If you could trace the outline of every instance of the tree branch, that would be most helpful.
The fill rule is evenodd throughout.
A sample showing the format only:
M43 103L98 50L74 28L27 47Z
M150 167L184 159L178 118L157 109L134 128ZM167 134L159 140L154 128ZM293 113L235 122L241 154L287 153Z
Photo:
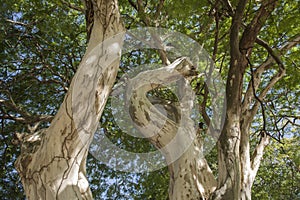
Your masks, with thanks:
M266 68L273 65L275 60L273 56L269 56L266 61L259 66L253 73L253 75L251 76L253 80L250 81L246 92L244 96L244 101L243 99L242 107L243 113L248 113L247 116L248 116L246 121L252 121L253 118L256 113L259 106L258 102L253 106L251 112L249 110L249 106L251 105L254 95L254 91L257 90L261 82L261 77L262 73L266 70ZM271 87L284 76L285 69L280 69L279 73L273 77L267 86L263 91L258 97L262 100ZM296 35L291 39L278 50L283 54L290 49L296 45L300 43L300 35ZM272 49L268 45L267 49ZM268 43L264 43L265 46ZM272 50L273 53L276 50ZM280 66L283 67L285 66Z
M51 122L53 120L54 116L49 115L35 116L31 118L27 118L14 116L8 114L0 116L1 119L7 119L16 121L26 124L31 124L41 122Z
M12 20L8 19L5 19L5 21L6 21L13 24L18 25L24 26L28 26L30 24L26 24L22 22Z
M152 20L149 17L145 12L145 8L142 0L137 0L137 5L133 2L130 0L129 1L129 3L137 10L139 15L146 26L151 26L151 24ZM158 52L163 64L166 65L167 65L171 64L167 56L167 54L165 50L162 49L164 48L158 48ZM153 40L156 44L157 47L162 47L162 41L155 33L150 30L149 31ZM164 0L160 0L155 16L158 15L156 18L155 19L159 16L160 10L161 10L163 6ZM158 26L157 23L156 26Z
M264 152L265 147L269 144L269 137L266 133L262 132L261 133L261 137L260 141L256 147L251 158L251 167L252 173L250 173L251 177L250 178L251 184L252 186L255 177L259 168Z
M64 0L60 0L62 4L63 4L72 9L80 12L84 14L85 13L85 9L81 7L76 6L73 4L71 4L71 3Z
M222 1L225 6L227 9L228 13L230 16L234 16L234 11L231 4L229 0L224 0Z
M208 88L206 84L204 84L204 89L203 100L201 104L200 105L200 111L207 126L208 127L210 127L210 119L207 113L206 108L208 97L209 93Z
M280 48L280 52L285 52L287 51L298 44L300 44L300 34L296 34L298 35L293 36L287 43Z
M267 93L285 74L286 69L281 69L277 74L272 77L270 81L267 85L262 91L259 95L258 98L259 99L262 101L262 100L266 95ZM255 115L256 114L260 104L259 100L258 102L257 100L250 111L250 119L253 119Z
M162 11L163 5L165 0L160 0L160 1L157 6L156 12L154 16L154 19L157 20L157 19L160 15L161 9Z
M128 87L126 87L126 96L130 106L129 110L131 117L142 134L148 138L165 156L168 164L171 178L170 186L171 188L170 199L182 199L188 189L182 190L183 186L199 191L198 197L205 197L205 199L209 196L210 192L214 190L216 186L216 181L203 155L201 141L194 137L196 133L193 123L190 118L190 114L193 104L190 99L193 95L192 90L188 88L188 84L183 85L184 93L177 109L181 109L181 120L177 122L169 118L155 107L152 104L146 96L147 92L166 84L181 80L182 76L187 77L195 76L195 69L192 64L188 59L183 57L176 60L171 64L166 67L159 68L159 69L142 72L128 81ZM182 152L182 149L188 147L179 158L178 152ZM180 169L188 168L191 173L186 173Z
M5 90L1 92L8 94L7 95L9 100L1 99L0 100L0 105L3 105L4 108L8 108L11 111L15 113L16 113L15 116L10 114L7 112L3 110L2 109L3 114L4 115L0 116L1 119L8 119L20 122L26 124L31 124L41 122L51 122L51 121L53 118L53 116L49 115L42 115L34 116L15 103L15 102L9 91Z
M138 10L137 6L132 0L128 0L128 1L132 7L136 9L137 10Z
M232 23L230 35L230 43L231 55L238 55L240 54L239 47L239 31L242 24L242 20L244 11L247 3L247 0L240 0L238 3L235 14L232 20Z
M19 107L14 101L10 93L8 92L7 91L9 98L9 100L0 99L0 103L4 105L6 107L11 109L17 113L18 113L24 117L25 118L30 118L32 117L31 114L30 114L26 111Z
M281 69L283 66L283 64L279 56L279 55L276 54L274 50L270 47L268 43L261 39L257 38L256 37L256 41L255 42L266 49L268 52L276 62Z
M257 101L257 103L258 101L260 105L262 110L263 122L263 131L266 131L266 120L265 111L264 107L263 100L259 98L256 94L256 92L254 80L253 73L253 69L250 63L251 77L252 87L253 95Z
M244 51L246 51L247 54L250 55L251 50L255 41L256 41L258 33L260 32L260 30L271 13L275 8L277 0L268 0L266 1L262 1L262 5L261 6L254 17L251 22L245 29L242 36L240 44L240 49Z

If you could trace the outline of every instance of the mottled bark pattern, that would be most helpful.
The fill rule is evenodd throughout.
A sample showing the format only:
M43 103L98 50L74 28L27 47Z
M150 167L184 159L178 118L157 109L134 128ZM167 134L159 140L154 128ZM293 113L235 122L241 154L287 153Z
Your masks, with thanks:
M218 182L218 187L212 196L212 199L240 199L247 200L251 199L251 188L257 171L251 167L249 135L252 119L249 118L249 112L251 112L251 104L249 98L253 97L253 92L247 96L246 103L243 104L243 82L245 70L249 65L248 60L257 37L264 23L274 9L277 1L272 0L264 1L250 23L246 26L245 30L241 31L243 24L242 20L247 2L247 0L240 0L233 17L230 35L230 65L226 87L226 94L227 106L225 122L218 144L219 177ZM261 153L259 157L254 151L253 157L259 160L261 159L264 146L268 144L268 138L265 134L261 139L261 143L257 147ZM242 31L242 37L239 36Z
M96 108L97 112L90 119L89 124L86 124L84 130L79 127L74 120L74 111L72 105L78 99L72 99L74 91L80 94L80 90L85 90L84 86L80 87L74 88L75 79L73 79L68 92L58 112L52 122L49 128L33 135L28 136L24 138L20 155L15 164L21 178L27 198L28 200L51 199L93 199L86 176L86 159L89 145L93 136L93 132L97 126L100 117L110 91L115 80L119 64L119 60L107 68L102 70L98 81L98 86L89 91L89 95L85 97L94 96L95 101L90 106ZM106 39L118 33L124 31L120 18L117 1L113 0L102 1L98 0L92 0L88 2L94 10L87 12L94 12L93 27L89 40L88 48L80 66L78 72L87 62L89 55L93 48ZM90 73L97 73L92 70L101 70L94 67L90 69ZM87 100L82 102L76 102L82 105L86 104ZM84 75L76 73L75 77L79 77ZM83 131L86 136L83 141ZM104 84L107 89L103 90ZM83 112L82 116L86 115Z
M254 70L252 80L243 96L244 73L250 64L249 59L255 42L264 47L265 43L259 40L258 36L261 29L270 14L275 8L277 0L269 0L261 1L261 6L253 15L251 22L245 25L243 19L248 0L240 0L235 3L234 9L229 1L225 0L221 2L229 8L232 21L230 32L230 63L226 86L226 99L227 103L225 123L218 144L218 180L215 179L202 153L202 141L197 136L193 123L189 118L193 104L190 100L191 93L187 86L189 81L181 82L184 91L180 95L181 103L172 105L167 117L154 107L150 100L146 96L147 92L162 85L162 82L152 80L163 80L168 83L180 80L182 76L187 77L195 75L192 66L186 58L179 58L166 67L141 73L129 81L128 91L132 92L128 97L130 105L130 114L143 134L148 137L155 146L161 150L169 164L170 181L169 190L169 200L216 199L251 200L251 188L263 155L264 147L268 144L269 138L263 131L261 135L261 140L250 157L249 135L251 123L260 106L259 99L263 99L276 82L283 77L285 70L278 59L268 47L268 52L271 56L260 66ZM87 51L75 77L88 87L75 87L74 79L65 98L49 128L24 137L20 155L16 162L16 167L20 175L27 198L31 200L46 199L93 199L85 174L85 165L88 148L116 76L119 63L118 59L108 67L104 67L100 64L91 66L88 71L79 71L84 66L89 65L91 57L89 53L100 43L110 37L123 31L117 4L117 0L85 0L89 42ZM262 90L257 97L254 92L260 85L260 77L267 67L275 62L279 65L279 71ZM96 85L91 86L89 74L99 73L100 75ZM283 51L290 48L297 43L290 42L282 47ZM138 11L142 13L143 1L137 0ZM80 118L83 126L78 126L76 119ZM86 98L76 98L85 93ZM178 157L180 150L186 151ZM157 130L157 134L153 135L153 130ZM74 95L75 90L78 96ZM75 107L72 106L75 101Z
M202 145L201 141L197 136L195 126L193 122L190 118L191 111L193 107L193 93L187 80L182 84L180 89L184 90L186 94L182 94L181 100L177 108L179 110L175 113L181 113L180 121L175 121L162 114L159 110L154 107L146 96L146 93L160 86L169 84L182 79L183 77L188 78L195 75L195 69L191 63L185 58L179 58L166 67L161 68L140 73L140 74L128 81L129 85L127 91L130 99L131 111L131 115L141 132L143 134L150 139L151 143L155 145L164 154L169 165L168 167L170 175L169 194L169 198L173 200L192 199L207 199L212 191L214 191L217 185L213 175L202 153ZM182 155L180 151L184 152Z

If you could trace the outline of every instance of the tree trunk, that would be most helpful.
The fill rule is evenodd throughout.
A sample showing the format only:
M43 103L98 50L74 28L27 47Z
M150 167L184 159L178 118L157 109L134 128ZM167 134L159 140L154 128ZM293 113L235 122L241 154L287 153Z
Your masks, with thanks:
M230 34L230 64L226 86L226 95L227 107L224 127L218 143L218 155L219 167L218 188L213 192L212 199L241 199L246 200L251 199L251 188L257 171L251 167L249 135L249 131L253 118L257 111L251 107L251 100L243 105L243 93L244 75L246 68L250 65L249 60L253 46L260 31L264 23L270 14L275 9L276 1L270 0L264 1L250 23L246 27L241 37L239 36L241 31L243 15L248 0L240 0L238 4L232 20L232 24ZM257 159L258 166L262 156L263 150L268 142L268 137L264 134L261 139L260 143L257 147L259 154L254 153L254 160ZM252 91L251 97L255 96L255 92ZM248 116L252 111L252 118Z
M248 59L260 29L275 6L276 0L265 0L241 35L242 19L247 2L246 0L240 0L233 14L232 26L230 32L230 64L226 86L227 105L225 122L218 145L218 157L219 167L218 180L216 180L203 155L203 143L198 136L196 128L190 118L191 110L193 106L192 93L189 89L187 80L183 85L182 102L172 107L181 115L178 122L178 116L172 117L162 114L151 102L146 96L147 92L167 83L181 80L182 77L194 76L192 64L185 58L179 58L166 67L141 73L128 82L130 88L125 92L132 92L130 103L130 113L140 131L163 153L166 158L170 175L169 196L170 200L211 199L251 199L251 188L261 160L264 148L268 143L268 137L262 132L261 140L250 159L249 129L253 118L258 109L259 101L255 100L254 89L258 87L259 83L257 79L251 83L254 87L249 87L243 100L242 94L244 73L249 64ZM24 138L20 155L16 162L16 167L19 173L28 199L93 199L85 174L85 164L89 146L116 76L119 64L122 35L117 36L111 40L112 47L104 44L96 46L100 43L124 30L120 18L117 0L92 0L86 1L87 13L87 23L89 42L87 51L72 82L68 92L57 114L48 129L37 132ZM281 68L278 74L262 92L259 98L264 98L267 92L285 73ZM262 73L259 67L256 71L258 75ZM157 134L153 135L153 130L158 130ZM158 82L165 79L167 82Z
M115 80L119 64L120 56L119 48L115 54L110 53L110 59L116 60L107 66L102 64L104 52L99 44L108 38L124 31L120 18L117 1L113 0L102 1L98 0L92 0L85 3L94 9L87 12L92 13L93 19L87 26L91 28L90 37L87 50L62 104L59 110L48 129L40 131L32 135L26 136L22 142L21 153L15 164L21 178L22 182L27 198L32 200L45 199L93 199L86 176L86 160L89 146L101 115L108 96ZM122 37L120 36L114 40L121 46ZM97 50L95 55L94 47Z
M127 97L132 97L129 99L131 107L131 116L139 130L162 152L166 159L170 175L169 194L169 198L173 200L192 199L207 199L212 191L216 189L216 181L203 155L202 146L202 142L193 122L190 118L191 111L193 107L193 93L187 80L180 89L184 91L181 97L181 101L175 106L176 112L173 110L165 115L155 108L146 96L147 92L163 85L169 84L178 80L182 81L183 76L187 78L194 75L193 66L187 59L183 57L176 60L168 66L153 70L149 70L140 74L128 81ZM180 113L180 117L169 117L175 113ZM161 105L166 107L169 105Z

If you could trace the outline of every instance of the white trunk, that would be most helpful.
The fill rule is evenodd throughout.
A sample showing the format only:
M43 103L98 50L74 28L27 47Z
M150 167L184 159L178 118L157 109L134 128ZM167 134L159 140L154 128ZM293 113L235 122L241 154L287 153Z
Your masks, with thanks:
M98 54L96 59L91 57L90 53L99 44L106 39L123 31L123 26L120 20L120 16L116 0L100 1L92 1L94 16L93 28L89 42L87 51L72 82L68 92L59 110L48 129L39 132L32 135L26 136L22 144L21 153L15 164L21 178L27 198L31 200L46 199L92 199L92 195L86 177L86 159L90 143L107 99L115 80L119 64L119 55L114 55L117 60L107 67L104 65L96 65L95 61L101 60L102 49L98 48ZM101 72L99 77L92 80L89 75L98 73ZM87 119L84 124L80 124L84 119ZM85 83L80 84L80 81L85 81ZM91 102L88 106L86 102ZM77 94L86 94L81 96ZM84 68L89 70L81 70Z
M183 77L188 78L194 75L193 66L186 58L179 58L167 67L163 67L155 70L151 70L141 73L132 79L128 81L129 87L126 91L129 98L132 95L130 99L131 111L131 115L140 131L165 155L168 165L170 175L169 198L173 200L195 199L207 199L211 193L216 187L216 181L203 155L202 142L197 135L195 126L190 118L191 111L193 107L193 94L187 80L180 89L184 91L183 99L178 104L176 113L180 113L180 121L172 120L163 114L155 107L151 104L150 100L146 97L146 93L156 88L182 79ZM171 115L175 113L167 113Z

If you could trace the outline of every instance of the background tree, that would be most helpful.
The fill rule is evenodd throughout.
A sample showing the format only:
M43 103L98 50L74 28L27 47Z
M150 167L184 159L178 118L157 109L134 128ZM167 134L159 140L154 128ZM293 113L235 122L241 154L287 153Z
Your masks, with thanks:
M277 149L277 142L282 143L284 149L290 149L285 136L298 142L299 106L299 87L297 79L299 75L299 40L298 13L299 1L278 1L273 13L268 15L268 20L264 15L269 12L273 2L266 3L238 1L214 1L208 2L188 1L180 2L174 1L146 2L120 1L120 9L126 27L130 28L142 26L157 26L169 28L185 33L200 43L204 43L204 47L208 51L226 80L229 68L230 59L234 60L228 48L229 44L233 45L233 38L229 43L229 38L237 37L237 32L233 33L232 18L238 12L243 13L236 19L239 26L238 36L242 38L256 36L249 32L260 30L258 39L254 38L245 38L247 48L238 49L243 55L244 75L239 94L246 106L249 95L252 99L251 105L256 105L257 111L249 133L251 141L251 153L265 131L274 141L268 149ZM4 20L1 20L1 64L1 120L2 124L1 139L2 148L1 153L2 172L1 187L2 196L9 198L23 198L20 183L16 189L15 184L18 179L12 164L16 158L19 150L12 145L11 141L15 132L29 132L33 133L48 126L58 108L83 55L85 48L84 6L79 2L67 3L63 1L44 2L34 1L22 1L15 3L5 1L1 14ZM135 174L128 174L112 171L99 164L91 157L88 162L91 186L95 197L120 198L131 194L132 198L152 198L159 199L166 198L167 194L168 173L166 169L162 169L159 173ZM265 193L272 190L272 177L278 177L277 187L291 192L282 192L282 197L297 197L297 193L299 178L298 154L289 155L289 150L267 151L267 159L261 165L266 166L281 166L266 175L262 167L257 181L254 185L254 197L279 198L274 192ZM124 137L120 130L114 129L109 114L104 114L101 120L107 130L109 137L113 140L121 140L121 147L143 151L153 148L147 141L135 139L129 136ZM136 65L147 61L147 57L132 57L122 59L120 75L132 61L136 61ZM278 81L274 76L281 65L281 72L286 71L286 75L275 86L267 83ZM288 163L277 161L278 155L288 155ZM253 24L254 17L261 17L259 25L251 27L247 25ZM253 80L262 82L255 87L251 86ZM210 163L213 164L216 160L212 152ZM252 48L251 55L246 51L248 47ZM289 182L295 190L288 190ZM203 97L205 92L199 91L199 95ZM154 180L162 185L154 185ZM296 146L291 142L291 149ZM159 62L159 51L156 58ZM249 46L249 42L257 42ZM264 191L259 187L263 184ZM265 98L259 98L263 93ZM244 29L248 32L243 35ZM95 180L91 177L100 177ZM96 180L102 180L101 184ZM265 94L264 88L268 89ZM294 167L284 167L290 165Z

